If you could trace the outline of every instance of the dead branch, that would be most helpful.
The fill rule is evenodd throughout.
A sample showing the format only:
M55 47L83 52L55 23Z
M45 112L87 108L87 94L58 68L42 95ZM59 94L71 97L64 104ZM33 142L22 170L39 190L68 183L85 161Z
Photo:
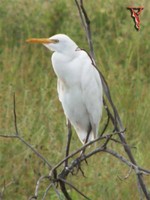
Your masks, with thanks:
M16 138L18 139L24 144L31 150L45 163L46 163L50 170L51 168L52 170L52 165L48 162L46 158L45 158L33 147L21 137L18 130L17 121L16 106L16 102L15 95L14 93L13 101L13 105L14 105L13 109L14 117L14 121L15 129L16 133L13 135L4 135L0 134L0 137L9 138Z
M0 192L0 200L3 200L4 194L4 193L7 188L8 187L14 183L15 183L15 180L14 180L10 181L10 182L6 184L5 180L2 188Z
M77 150L66 157L61 161L54 167L51 169L50 174L51 176L51 173L59 167L65 162L67 162L65 161L71 158L75 155L82 151L84 149L101 140L106 139L111 136L118 134L118 132L114 132L114 133L107 134L103 136L101 136L97 138L96 139L89 142L84 145L78 149Z
M72 188L78 193L86 199L91 200L91 199L86 196L80 191L72 184L67 181L64 179L60 178L61 181L68 185Z
M47 187L43 197L42 200L45 200L46 197L48 192L53 185L51 182L48 187ZM57 191L57 190L56 189L56 191ZM57 195L57 192L56 193ZM60 198L59 197L59 199L60 199Z
M130 175L132 171L132 167L130 167L128 172L124 177L118 176L118 178L122 181L128 178Z
M52 165L48 162L46 158L45 158L33 147L20 136L18 135L20 134L16 135L18 134L14 135L4 135L0 134L0 137L9 138L17 138L18 139L30 149L35 153L33 154L35 154L45 163L46 163L50 170L51 168L52 170Z
M112 122L113 122L115 126L115 130L118 131L122 131L124 128L117 110L112 100L108 85L104 77L100 71L98 70L102 81L103 87L104 92L113 110L114 114ZM84 27L86 27L88 28L85 28L85 32L88 39L88 44L90 39L90 45L89 43L90 51L94 52L93 51L93 44L91 48L92 40L90 28L90 24L88 16L83 4L83 0L80 0L78 3L78 0L75 0L80 16L81 20L84 25ZM137 177L137 179L142 190L146 198L146 199L150 200L150 197L147 191L147 189L144 183L142 175L136 173ZM137 165L135 160L133 156L130 148L129 147L129 146L124 145L124 149L128 156L131 162L135 165ZM124 134L119 134L119 137L122 143L127 144L126 140L124 136ZM96 68L97 68L95 63L94 63ZM92 52L91 56L93 54ZM80 6L79 4L80 1ZM82 14L82 18L81 16Z
M52 184L53 188L57 195L58 199L63 200L60 195L59 191L57 189L54 184Z
M90 26L90 21L87 14L86 13L86 12L83 5L83 1L81 0L80 0L80 4L78 1L79 0L75 0L75 2L77 6L80 16L82 24L85 30L87 39L90 49L90 54L93 59L94 62L94 56L95 58L94 54L94 50L92 40Z

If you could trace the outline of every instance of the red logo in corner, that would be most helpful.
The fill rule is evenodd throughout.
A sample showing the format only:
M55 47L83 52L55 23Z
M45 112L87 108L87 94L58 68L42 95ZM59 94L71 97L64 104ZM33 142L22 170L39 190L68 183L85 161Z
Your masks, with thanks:
M144 8L145 7L127 7L127 10L128 8L131 12L131 17L134 19L135 25L136 30L139 31L140 29L140 20L139 16L142 11Z

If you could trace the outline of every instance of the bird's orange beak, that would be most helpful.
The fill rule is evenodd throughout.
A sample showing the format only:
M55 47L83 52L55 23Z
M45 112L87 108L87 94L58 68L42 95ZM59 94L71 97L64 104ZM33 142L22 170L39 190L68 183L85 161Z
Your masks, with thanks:
M31 43L38 43L43 44L54 43L58 43L59 41L60 40L46 38L30 38L26 40L26 42Z

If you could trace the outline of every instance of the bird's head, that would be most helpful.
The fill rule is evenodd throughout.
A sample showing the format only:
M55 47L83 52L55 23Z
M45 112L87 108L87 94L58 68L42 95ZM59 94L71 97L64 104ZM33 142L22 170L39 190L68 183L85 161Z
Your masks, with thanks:
M58 52L63 53L68 53L75 50L77 48L77 44L71 39L66 35L64 34L58 34L56 35L55 35L49 38L31 38L26 40L26 42L31 43L40 43L47 47L49 50Z

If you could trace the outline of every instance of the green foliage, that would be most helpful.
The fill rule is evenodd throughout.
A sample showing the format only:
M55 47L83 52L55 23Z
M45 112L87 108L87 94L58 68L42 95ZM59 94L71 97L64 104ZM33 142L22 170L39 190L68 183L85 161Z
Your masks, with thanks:
M25 40L30 37L47 37L57 33L63 33L67 34L78 43L80 47L88 50L87 42L74 1L62 0L63 1L21 0L1 0L0 7L0 134L9 134L14 133L13 108L13 93L16 92L16 105L18 124L20 134L43 154L51 163L55 164L64 157L65 150L66 136L65 118L60 104L57 97L56 86L56 77L51 66L49 57L51 53L42 46L25 44ZM85 6L90 18L97 64L105 76L110 88L113 99L118 109L127 131L127 138L130 144L136 146L136 150L133 151L138 163L146 168L150 167L149 150L149 135L150 125L149 121L150 111L150 80L149 76L150 72L149 58L150 46L149 35L150 31L149 24L148 11L150 8L149 0L141 1L145 8L141 15L141 29L139 33L134 29L134 25L129 12L126 7L132 4L128 1L107 0L107 1L98 0L96 1L85 1ZM74 182L78 188L93 200L100 200L138 199L138 193L134 173L125 181L120 181L117 176L124 176L128 172L128 168L114 158L103 153L95 156L89 160L89 166L83 165L84 170L87 178L82 178L80 174L76 177L69 177L70 181ZM0 138L0 186L3 187L4 179L6 184L14 180L15 182L8 186L4 194L5 199L23 200L28 198L34 191L36 181L41 174L47 174L48 170L34 154L17 140ZM74 132L72 144L72 151L81 145ZM56 195L51 190L47 199L57 199ZM73 191L68 188L74 199L82 199ZM41 198L47 183L42 183L40 191ZM113 144L112 148L119 150L118 144ZM148 186L150 184L150 177L145 177Z

